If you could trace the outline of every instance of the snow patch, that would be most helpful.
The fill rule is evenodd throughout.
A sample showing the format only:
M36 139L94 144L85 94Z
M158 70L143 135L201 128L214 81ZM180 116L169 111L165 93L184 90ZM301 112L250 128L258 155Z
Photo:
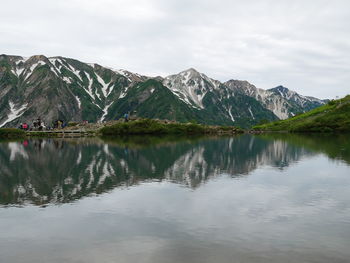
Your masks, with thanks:
M16 60L15 64L18 65L22 62L23 62L25 61L21 59L17 61Z
M58 75L59 73L55 71L57 70L54 66L50 66L50 70L58 77L60 76Z
M127 86L124 91L121 92L118 99L124 98L127 94L128 88Z
M26 69L26 77L25 75L24 81L29 78L35 69L37 67L45 64L45 62L43 61L38 61L38 62L33 64L27 71Z
M94 95L93 96L92 88L93 80L90 76L90 75L85 72L84 72L89 81L88 89L85 89L83 86L83 88L94 101L96 99Z
M235 123L235 120L232 114L231 109L232 111L232 106L230 106L228 112L230 117L233 123L234 121Z
M78 108L81 109L81 101L79 97L77 96L75 96L76 99L78 104Z
M253 119L255 119L255 118L251 110L251 107L249 107L248 110L250 113Z
M48 60L49 60L51 64L55 65L55 63L57 59L53 58L49 58Z
M43 65L45 65L45 62L43 61L38 61L38 62L33 64L30 68L30 71L33 72L36 67Z
M55 58L49 58L49 60L52 65L55 69L56 70L60 73L60 71L62 67L63 63L62 60ZM59 64L59 66L56 66L56 62L60 63Z
M68 67L69 68L65 67L68 69L74 74L76 75L81 82L83 82L81 76L79 74L79 70L76 70L74 67L67 63Z
M21 62L25 63L30 57L22 57L22 59L19 59L19 60L15 62L16 66L20 64Z
M95 95L97 96L100 101L101 101L101 98L100 93L99 95L97 88L95 91Z
M17 76L20 76L25 69L25 68L20 69L16 68L16 72Z
M287 119L289 117L286 111L283 101L279 99L274 99L273 102L272 106L272 110L275 115L281 119Z
M103 110L103 114L100 120L100 122L103 122L105 118L108 113L108 110L113 103L112 101L108 106L107 104Z
M72 83L69 77L64 76L63 78L63 82L64 81L69 84L71 84Z
M19 68L15 67L15 69L11 69L11 72L18 77L20 76L25 69L23 66L23 68Z
M10 112L7 117L7 121L6 119L0 126L0 128L4 126L8 123L20 117L25 111L25 108L26 110L28 104L25 104L18 108L17 108L13 102L9 101L10 111Z
M102 85L102 92L105 98L107 98L111 91L111 89L107 94L108 86L109 88L109 83L105 83L105 81L97 74L96 74L98 82Z
M71 72L82 82L84 82L83 81L79 73L79 70L76 69L66 61L64 61L60 58L50 58L49 60L55 67L55 62L57 61L61 64L58 68L59 72L61 68L64 67Z
M125 77L131 82L132 82L132 81L129 76L130 75L126 70L120 69L118 70L116 70L114 71L121 75Z
M92 101L93 104L102 110L101 108L97 103L93 102Z

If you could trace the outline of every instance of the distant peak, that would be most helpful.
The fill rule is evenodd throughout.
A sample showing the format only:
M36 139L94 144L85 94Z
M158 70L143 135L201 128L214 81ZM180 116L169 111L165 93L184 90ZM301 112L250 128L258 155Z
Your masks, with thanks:
M191 67L191 68L188 69L181 72L179 73L193 73L200 74L197 70Z
M278 86L273 89L284 90L290 90L282 85L280 85Z
M178 74L175 75L179 76L184 77L188 79L202 78L203 76L203 74L199 72L195 69L194 68L190 68L188 69L183 71Z
M251 84L246 80L239 80L235 79L231 79L227 81L226 80L225 84L229 84L233 83L234 85L234 83L245 84Z
M47 57L43 55L36 55L32 56L29 58L39 60L43 60L47 59Z
M33 55L33 56L26 58L24 58L26 62L27 63L31 64L38 63L40 61L48 62L48 58L46 56L42 55Z
M0 60L9 60L7 59L12 60L16 60L23 59L23 57L15 55L0 54Z
M289 92L289 89L281 85L278 86L274 88L270 89L268 90L271 91L286 93Z

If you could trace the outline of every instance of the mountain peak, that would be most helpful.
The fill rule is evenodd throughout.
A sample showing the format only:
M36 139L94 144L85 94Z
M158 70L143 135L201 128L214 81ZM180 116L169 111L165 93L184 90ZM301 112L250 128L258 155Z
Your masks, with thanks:
M0 61L7 61L13 63L19 60L23 59L23 57L19 56L12 55L0 54Z
M178 74L181 75L187 75L191 77L189 78L198 77L202 74L200 72L193 68L189 68L189 69L183 71Z
M38 60L43 60L47 59L47 57L43 55L34 55L29 58L33 59Z
M23 57L20 59L24 61L23 62L33 65L41 62L48 63L49 61L47 57L43 55L32 55L34 56L27 57Z
M187 68L189 69L182 71L185 72L195 72L199 73L196 69L191 67L192 68Z
M274 88L270 89L268 90L270 91L277 92L288 93L290 90L287 88L281 85L278 86Z

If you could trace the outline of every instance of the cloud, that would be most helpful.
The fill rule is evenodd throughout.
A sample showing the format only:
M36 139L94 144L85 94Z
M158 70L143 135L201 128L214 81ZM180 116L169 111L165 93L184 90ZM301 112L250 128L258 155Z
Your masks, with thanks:
M0 53L23 55L44 54L49 56L61 55L116 68L124 68L144 74L153 75L166 75L175 73L190 67L194 67L211 77L224 81L232 78L245 79L261 88L270 88L281 84L306 95L332 98L350 93L348 85L350 81L350 19L350 2L343 0L328 1L324 0L307 1L267 0L262 1L244 0L223 0L219 1L179 0L140 0L136 1L116 0L87 1L77 0L46 1L40 0L27 1L23 0L15 0L2 3L2 13L0 17Z

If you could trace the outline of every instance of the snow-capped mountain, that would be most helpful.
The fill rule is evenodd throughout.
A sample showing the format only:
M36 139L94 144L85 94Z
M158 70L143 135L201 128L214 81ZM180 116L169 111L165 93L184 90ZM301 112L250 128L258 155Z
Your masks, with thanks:
M195 69L191 68L187 70L174 75L169 76L164 79L163 84L171 90L175 95L188 104L192 106L200 109L204 109L203 100L204 96L209 92L213 92L215 90L219 90L221 84L219 81L211 79L205 75L196 71Z
M171 76L153 78L130 72L126 70L117 70L94 64L84 63L70 58L58 57L33 56L28 58L17 56L0 55L0 127L13 127L22 122L30 123L40 116L49 126L54 120L77 121L87 120L91 122L104 121L119 118L126 112L132 112L140 117L156 118L174 120L183 122L195 120L201 123L242 126L247 127L255 124L264 119L268 120L283 119L299 112L306 111L323 104L323 101L309 97L305 97L281 87L268 90L258 89L248 82L233 80L224 83L210 78L192 68Z
M225 82L225 86L238 93L244 94L253 98L254 98L260 102L268 109L274 113L279 119L286 119L293 116L298 113L305 112L325 104L328 100L321 100L316 98L303 96L282 86L266 90L257 88L253 85L246 81L234 80L230 80Z
M219 121L220 124L226 124L230 125L234 124L239 126L246 127L251 125L263 119L273 120L277 118L271 111L267 109L257 100L247 95L228 88L226 85L217 80L210 78L204 74L199 72L192 68L191 68L178 74L169 76L164 79L163 84L165 86L176 96L190 106L203 112L208 116L212 117L215 124L215 119Z

